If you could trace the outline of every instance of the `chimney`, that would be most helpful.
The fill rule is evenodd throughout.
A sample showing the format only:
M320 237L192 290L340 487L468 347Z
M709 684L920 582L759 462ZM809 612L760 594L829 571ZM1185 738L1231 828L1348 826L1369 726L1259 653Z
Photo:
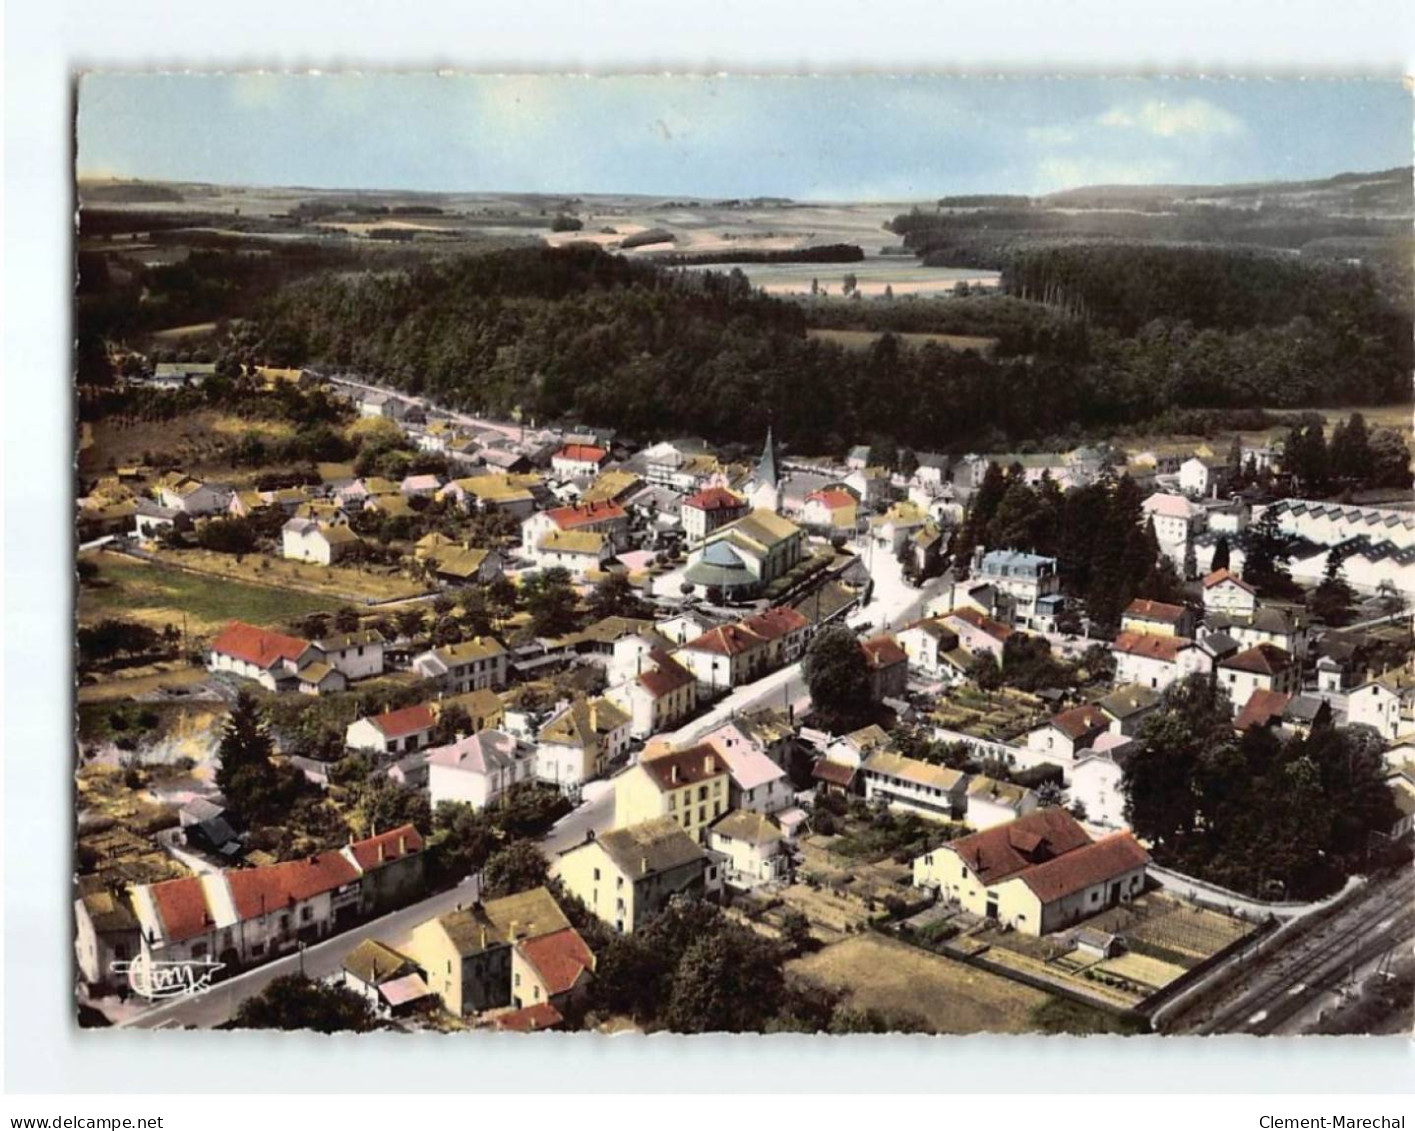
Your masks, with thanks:
M514 943L517 938L517 930L518 924L517 920L513 919L508 922L507 934L509 942Z
M398 838L398 855L404 855L407 851L407 839L406 834L400 834Z
M647 875L649 870L649 863L646 856L641 858L641 875Z
M675 763L670 766L670 781L675 784L677 783L679 778L678 767L676 763Z
M487 935L485 926L483 924L480 928L480 947L485 950L487 943Z
M384 842L380 841L377 846L378 856L378 862L381 864L385 862L386 858L386 847Z
M707 773L711 774L716 772L716 763L715 756L709 754L705 759L705 768Z

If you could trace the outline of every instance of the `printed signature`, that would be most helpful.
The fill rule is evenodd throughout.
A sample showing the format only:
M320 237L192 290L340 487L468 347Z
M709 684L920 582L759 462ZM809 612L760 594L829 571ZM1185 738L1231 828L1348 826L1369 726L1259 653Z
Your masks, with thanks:
M224 967L223 963L209 959L202 959L163 961L153 959L145 953L130 961L115 961L110 969L117 975L126 975L130 987L136 993L151 1000L194 995L210 990L213 976Z

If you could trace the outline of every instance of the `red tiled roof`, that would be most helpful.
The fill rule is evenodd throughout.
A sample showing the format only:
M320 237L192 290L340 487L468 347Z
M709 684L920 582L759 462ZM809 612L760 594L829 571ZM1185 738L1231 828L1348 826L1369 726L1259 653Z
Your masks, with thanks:
M605 449L595 446L579 444L565 444L555 454L555 458L578 461L599 462L605 459L608 454Z
M1242 732L1253 726L1267 726L1282 719L1287 705L1293 697L1287 693L1261 689L1255 689L1235 720L1235 729Z
M685 749L666 754L661 754L642 760L639 764L661 790L675 789L729 773L725 762L710 744L701 743Z
M160 882L149 888L169 942L179 942L207 932L214 924L206 900L201 877L194 876Z
M747 502L724 487L714 486L705 489L685 499L681 506L707 511L713 511L746 508Z
M1091 733L1099 733L1108 729L1110 719L1096 704L1085 704L1057 714L1050 719L1050 724L1056 727L1073 740L1079 740Z
M436 721L431 704L419 704L412 706L385 712L368 720L388 739L397 739L419 731L432 729Z
M964 622L1000 641L1005 641L1012 633L1011 629L997 621L984 615L973 608L958 608L949 613L945 619L954 618Z
M1227 569L1221 569L1204 576L1202 583L1205 588L1210 588L1229 580L1250 593L1256 593L1255 589L1240 577Z
M870 667L877 669L889 667L899 663L907 663L907 654L892 636L884 635L860 642Z
M805 616L793 608L784 606L769 609L742 622L743 626L764 639L771 640L808 627L810 622Z
M406 856L422 852L424 840L412 824L406 824L399 827L353 843L350 848L361 869L366 872ZM378 857L380 846L383 850L383 858Z
M1125 615L1176 624L1186 613L1184 606L1155 601L1143 598L1134 598L1125 611Z
M210 644L210 650L256 665L264 670L285 659L294 661L310 647L310 643L302 639L273 632L240 621L232 621Z
M813 492L807 497L807 501L819 501L829 509L834 510L850 506L856 505L858 501L852 493L844 488L825 488Z
M1120 832L1084 846L1022 872L1020 878L1045 905L1143 866L1149 862L1149 855L1128 832Z
M1063 808L1047 808L1037 810L1023 817L950 842L941 847L957 854L984 885L990 885L1036 865L1038 852L1043 852L1049 857L1063 856L1090 843L1090 838L1078 822Z
M582 503L551 509L547 513L556 526L563 531L575 529L579 527L626 517L626 512L617 503L607 500Z
M1149 633L1127 632L1117 635L1113 647L1117 651L1171 663L1176 662L1179 653L1193 644L1189 638L1178 636L1162 636Z
M353 865L339 853L327 851L312 857L250 869L236 869L225 873L238 916L243 920L254 918L357 881L360 875Z
M662 650L654 650L650 655L656 666L639 674L638 681L654 698L661 698L684 686L693 682L695 678L691 671Z
M683 647L696 651L706 652L730 656L739 654L762 645L763 639L738 624L728 624L713 628L688 642Z
M548 1003L539 1003L499 1016L495 1022L498 1028L505 1031L524 1032L532 1032L557 1028L563 1021L563 1016L555 1007Z
M850 786L856 774L856 768L847 764L824 758L817 761L812 771L813 779L846 788Z
M553 997L571 991L581 975L594 969L594 956L575 928L571 927L556 932L521 941L518 946L522 954L543 982L549 995Z

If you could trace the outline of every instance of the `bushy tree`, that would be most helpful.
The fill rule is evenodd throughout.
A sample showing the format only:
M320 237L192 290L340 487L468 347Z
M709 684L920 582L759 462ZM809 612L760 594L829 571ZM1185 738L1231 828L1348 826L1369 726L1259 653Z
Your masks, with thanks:
M241 1002L231 1023L234 1028L314 1031L320 1033L349 1032L369 1032L377 1027L377 1019L368 1001L347 987L314 981L300 974L289 974L275 979L258 994Z
M813 710L832 726L851 727L869 714L871 709L870 676L867 659L856 635L844 626L832 625L819 631L808 648L802 666L803 676L811 694Z
M274 744L264 715L250 692L242 691L238 695L223 729L218 751L219 763L216 774L216 783L229 805L250 822L262 822L278 813L283 793L280 775L272 760Z
M522 594L531 617L531 631L537 636L556 637L573 631L579 624L578 599L569 572L560 566L528 574L522 581Z
M548 864L544 855L533 841L515 841L495 852L487 859L483 873L483 898L497 898L545 885L548 878Z

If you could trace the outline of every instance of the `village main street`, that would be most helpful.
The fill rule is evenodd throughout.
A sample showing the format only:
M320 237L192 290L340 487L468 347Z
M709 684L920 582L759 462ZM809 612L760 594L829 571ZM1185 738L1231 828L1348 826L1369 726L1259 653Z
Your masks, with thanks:
M242 1002L260 993L277 977L301 972L315 980L337 973L349 952L369 938L397 946L405 942L415 925L476 901L477 881L471 876L458 887L438 893L416 903L326 939L303 950L222 981L204 992L153 1005L120 1022L120 1027L148 1029L193 1027L213 1029L231 1019Z

